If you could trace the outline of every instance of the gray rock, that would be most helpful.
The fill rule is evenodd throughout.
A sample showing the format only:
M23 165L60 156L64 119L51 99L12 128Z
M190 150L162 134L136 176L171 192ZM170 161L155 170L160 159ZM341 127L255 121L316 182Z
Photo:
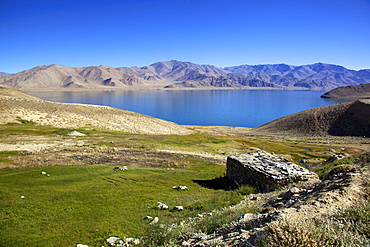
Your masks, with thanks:
M297 181L305 181L311 179L318 179L317 175L302 167L274 154L260 151L259 152L229 156L227 159L227 165L226 176L231 179L234 180L240 184L251 184L257 187L258 191L269 191L277 189Z
M254 215L255 214L250 213L246 213L248 214L245 214L241 216L237 219L237 222L241 223L242 222L246 222L252 219Z

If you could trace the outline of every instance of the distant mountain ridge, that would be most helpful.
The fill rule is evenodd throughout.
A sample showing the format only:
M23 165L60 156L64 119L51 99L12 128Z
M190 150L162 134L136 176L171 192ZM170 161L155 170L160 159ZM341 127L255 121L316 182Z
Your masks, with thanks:
M355 71L338 65L319 63L298 66L283 64L244 65L221 68L211 65L200 65L189 62L184 62L173 60L166 62L159 62L143 67L124 67L114 68L107 66L96 66L76 68L53 64L45 66L40 66L11 75L0 77L0 84L20 89L29 88L111 88L147 86L170 88L254 88L258 87L265 88L298 89L321 90L330 90L337 87L370 83L370 69Z
M9 73L1 72L0 72L0 77L4 77L12 74Z

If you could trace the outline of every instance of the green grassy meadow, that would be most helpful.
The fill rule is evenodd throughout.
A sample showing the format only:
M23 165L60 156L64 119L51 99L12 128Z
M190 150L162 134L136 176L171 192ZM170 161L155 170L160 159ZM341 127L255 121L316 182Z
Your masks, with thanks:
M105 239L112 236L137 238L146 237L145 246L155 246L168 239L159 239L163 229L159 227L161 223L166 226L186 220L199 214L239 203L245 194L253 192L252 188L241 188L235 191L215 190L201 186L193 180L210 180L223 177L227 167L207 161L193 158L182 161L185 165L177 167L141 167L133 164L125 171L113 172L113 166L100 164L92 165L78 165L74 164L24 167L16 168L12 158L27 157L27 152L8 152L0 152L0 164L14 166L0 169L0 246L75 246L79 243L91 246L107 246ZM243 153L250 147L256 147L282 155L287 155L296 162L301 158L309 159L313 158L326 159L328 146L295 141L221 135L214 136L202 133L180 136L171 135L165 136L154 136L108 131L79 129L88 136L79 138L86 143L81 149L101 150L107 148L129 148L147 150L164 149L227 155L232 154ZM70 130L39 126L26 122L0 126L0 142L14 143L23 138L37 140L37 138L66 140L73 137L65 136ZM256 210L246 208L237 212L224 212L200 221L195 231L211 232L221 225L237 218L242 214ZM184 206L184 211L176 212L156 209L157 202L165 203L171 208L178 205ZM144 219L148 215L159 218L159 223L154 226ZM175 190L171 187L185 185L189 190ZM51 176L41 175L42 170Z
M90 246L103 246L105 239L111 236L128 237L140 237L151 231L151 227L143 218L147 215L159 218L161 223L169 223L193 217L200 213L212 210L218 207L228 206L240 202L241 195L233 191L211 190L201 186L191 181L197 179L207 180L223 175L225 167L209 164L198 164L185 169L166 169L133 167L125 171L114 172L111 166L56 166L37 168L5 168L0 170L0 230L1 234L0 246L74 246L79 243L84 243ZM179 212L161 211L156 209L158 201L167 204L170 208L177 205L183 205L184 211ZM182 191L172 189L172 186L185 185L190 189ZM41 175L41 171L46 171L51 176Z

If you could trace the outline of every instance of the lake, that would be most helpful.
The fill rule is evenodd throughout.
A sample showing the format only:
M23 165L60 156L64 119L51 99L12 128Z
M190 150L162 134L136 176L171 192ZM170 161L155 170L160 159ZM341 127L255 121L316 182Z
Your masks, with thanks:
M30 94L46 100L58 102L73 103L80 103L111 106L117 108L136 112L184 125L226 126L245 127L256 127L273 120L293 113L312 108L334 104L338 102L327 99L319 98L325 92L311 91L269 90L134 90L130 91L94 91L72 92L31 92Z

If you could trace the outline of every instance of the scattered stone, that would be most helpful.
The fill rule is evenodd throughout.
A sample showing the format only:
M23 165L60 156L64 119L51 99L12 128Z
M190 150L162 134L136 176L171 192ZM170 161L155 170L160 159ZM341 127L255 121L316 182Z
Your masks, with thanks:
M167 205L160 202L157 202L158 205L157 206L158 209L161 210L168 209L168 206Z
M127 166L124 166L120 167L116 167L112 170L117 171L121 171L128 170L128 167Z
M44 175L48 174L44 171L43 171L39 174Z
M124 243L123 240L117 237L108 237L110 238L106 239L106 242L112 246L121 245Z
M291 205L295 203L296 201L292 199L290 199L287 201L286 202L287 205Z
M174 186L171 188L178 190L188 190L187 186Z
M153 219L154 220L149 223L151 225L155 224L159 222L159 218L157 217L156 217Z
M183 206L176 206L170 211L182 211L183 210Z
M73 131L67 134L69 136L86 136L86 135L77 131Z
M147 216L143 218L146 220L152 220L154 218L150 216Z
M20 196L21 199L24 199L26 197L24 196Z
M245 214L239 217L237 220L238 223L246 222L252 219L254 215L255 214L250 213L246 213L248 214Z
M77 246L75 247L90 247L87 245L81 244L77 244Z
M186 241L183 241L181 245L183 247L187 247L192 245Z
M292 194L296 194L300 193L300 189L296 187L294 187L290 189L290 191Z
M140 239L134 238L126 238L125 241L127 244L132 244L136 245L140 244Z
M311 179L318 179L318 176L314 173L302 167L274 154L260 151L260 152L236 155L227 157L227 165L226 176L231 179L234 180L240 184L251 184L257 187L261 191L266 191L275 190L294 182L305 181Z

